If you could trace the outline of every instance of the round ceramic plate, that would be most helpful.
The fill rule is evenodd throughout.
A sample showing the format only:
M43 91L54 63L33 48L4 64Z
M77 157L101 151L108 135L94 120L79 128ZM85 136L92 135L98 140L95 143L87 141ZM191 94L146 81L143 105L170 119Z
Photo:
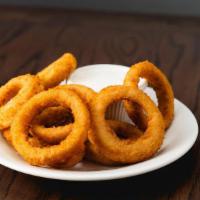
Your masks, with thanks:
M0 145L1 149L0 164L12 169L23 173L45 178L65 180L80 181L86 181L107 180L116 179L133 176L146 173L160 168L165 166L173 162L178 159L186 153L193 145L197 137L198 133L198 126L195 118L191 112L184 104L177 100L175 100L175 115L174 120L171 126L167 131L163 144L159 152L152 158L146 161L131 165L120 167L107 167L84 161L84 162L78 164L74 167L70 169L66 170L44 168L32 166L27 163L17 154L15 150L5 142L4 138L0 136Z

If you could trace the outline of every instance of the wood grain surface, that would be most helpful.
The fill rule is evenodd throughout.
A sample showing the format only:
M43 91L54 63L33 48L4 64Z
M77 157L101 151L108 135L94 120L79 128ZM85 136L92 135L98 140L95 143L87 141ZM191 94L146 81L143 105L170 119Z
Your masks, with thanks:
M173 86L175 92L175 96L189 107L196 116L199 123L200 117L200 19L192 18L185 18L150 16L139 16L124 14L117 14L86 12L62 10L53 10L18 8L0 7L0 84L3 84L12 77L29 72L34 73L38 71L65 52L71 52L76 55L79 63L79 67L89 64L100 63L115 63L129 66L136 62L147 59L154 62L157 65L167 74ZM135 177L120 180L99 182L73 182L49 180L22 174L0 166L0 200L52 200L65 199L69 200L86 199L136 199L149 200L153 199L164 200L200 200L200 142L198 137L198 140L193 148L183 157L174 163L157 171Z

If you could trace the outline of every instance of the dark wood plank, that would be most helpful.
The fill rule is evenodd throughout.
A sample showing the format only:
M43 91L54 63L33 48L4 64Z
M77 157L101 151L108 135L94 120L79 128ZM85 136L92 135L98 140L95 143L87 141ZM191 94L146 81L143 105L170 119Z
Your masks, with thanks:
M10 8L0 7L0 84L4 83L12 77L21 74L30 72L35 73L62 54L63 53L69 51L73 53L77 56L80 67L84 65L96 63L115 63L125 65L130 65L135 62L147 59L152 61L159 66L168 76L173 86L176 97L185 103L195 114L199 123L200 117L200 58L199 54L200 50L200 19L190 18L163 17L155 16L140 16L124 14L116 14L85 12L61 10L53 10L18 8ZM58 181L42 179L21 174L0 166L0 199L10 200L33 199L43 200L72 199L100 199L105 198L130 199L134 199L184 200L188 199L195 200L200 199L200 143L199 138L195 145L190 152L176 162L164 168L154 172L136 177L114 181L98 182L92 183L88 182L84 183Z

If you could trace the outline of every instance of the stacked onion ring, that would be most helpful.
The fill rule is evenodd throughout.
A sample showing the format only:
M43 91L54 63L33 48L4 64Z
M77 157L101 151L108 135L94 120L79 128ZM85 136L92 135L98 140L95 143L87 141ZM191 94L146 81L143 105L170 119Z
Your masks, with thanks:
M158 109L148 96L138 89L130 87L122 86L112 86L102 90L97 96L93 102L92 111L91 109L92 119L92 131L89 132L90 150L97 157L102 156L108 160L112 161L114 163L125 164L138 162L149 158L153 156L159 149L163 141L164 135L164 122L160 112ZM118 137L113 131L105 119L105 113L107 108L110 104L120 100L127 100L136 103L144 109L147 115L147 129L141 136L137 137L130 138L123 140ZM96 160L99 161L99 159Z
M76 67L77 61L71 53L67 53L35 75L23 75L12 79L0 88L0 129L4 137L21 156L25 160L32 165L50 167L65 168L71 167L79 163L82 159L86 159L106 165L119 165L139 162L150 158L156 154L160 148L163 142L165 131L170 125L173 119L174 111L174 98L173 91L169 82L164 74L156 67L151 63L147 61L136 64L131 67L126 76L124 81L124 85L118 86L112 86L105 88L98 93L87 87L82 85L59 85L63 80L67 79ZM125 122L116 120L105 119L105 114L108 107L118 101L123 101L127 112L134 124L129 124ZM138 88L139 77L147 79L150 86L155 90L158 100L158 108L153 102L145 93Z
M131 67L126 76L124 81L124 85L129 86L136 88L138 88L139 78L144 78L148 81L148 85L152 87L155 91L158 99L158 107L162 114L165 122L165 128L169 127L173 119L174 111L174 96L172 88L166 76L156 67L151 63L149 61L145 61L136 64ZM140 127L144 128L145 120L146 122L145 117L143 112L135 105L126 101L125 104L126 109L130 117L134 122L138 123Z
M36 95L26 103L18 113L11 127L11 133L13 145L20 155L32 165L43 166L53 166L62 165L68 163L68 160L71 160L74 155L77 155L77 149L83 148L85 142L87 138L87 132L90 126L90 118L88 110L86 106L76 93L70 90L53 89L53 90L44 91ZM61 106L64 108L70 108L73 114L74 119L73 128L69 135L58 144L41 147L35 147L31 145L28 141L29 126L36 115L37 116L43 110L49 107L54 107L57 106Z

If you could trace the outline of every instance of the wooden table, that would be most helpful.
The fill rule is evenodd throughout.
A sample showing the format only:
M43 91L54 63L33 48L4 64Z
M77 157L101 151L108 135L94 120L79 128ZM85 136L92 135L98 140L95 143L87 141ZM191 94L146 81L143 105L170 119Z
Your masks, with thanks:
M165 17L153 16L140 16L125 14L117 14L73 11L61 10L50 10L0 7L0 84L4 83L13 76L29 72L34 73L42 68L65 52L73 52L78 58L79 66L96 63L115 63L129 66L133 63L147 59L152 61L160 67L168 76L173 86L175 92L175 96L188 106L194 112L199 122L200 118L200 19L190 18ZM200 200L200 143L199 138L194 147L183 157L174 163L157 171L135 177L120 180L100 182L73 182L49 180L22 174L0 166L0 200L30 200L35 199L39 200L76 199L154 199L164 200L166 199L175 200Z

